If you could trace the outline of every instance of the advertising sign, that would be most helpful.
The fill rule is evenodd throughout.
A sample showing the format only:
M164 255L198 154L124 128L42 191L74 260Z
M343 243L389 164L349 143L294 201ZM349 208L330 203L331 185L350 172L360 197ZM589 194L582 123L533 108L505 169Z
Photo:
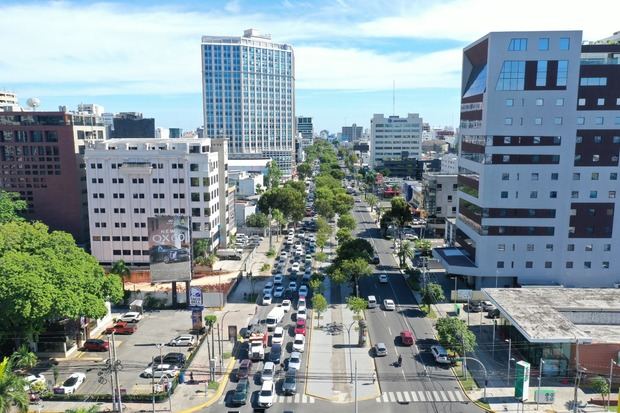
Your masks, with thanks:
M544 404L553 404L555 400L555 395L556 391L555 390L547 389L541 389L540 391L536 390L535 393L535 399L537 403Z
M192 310L191 318L192 320L192 329L197 331L202 329L203 327L203 321L202 310Z
M516 363L516 367L515 390L515 398L524 401L528 400L529 394L530 363L524 361L520 361Z
M148 228L149 248L151 283L188 281L191 280L191 247L189 217L185 216L158 216L148 218L147 222Z
M196 286L192 286L191 288L190 286L189 302L189 306L192 307L199 307L203 306L203 294L201 288Z

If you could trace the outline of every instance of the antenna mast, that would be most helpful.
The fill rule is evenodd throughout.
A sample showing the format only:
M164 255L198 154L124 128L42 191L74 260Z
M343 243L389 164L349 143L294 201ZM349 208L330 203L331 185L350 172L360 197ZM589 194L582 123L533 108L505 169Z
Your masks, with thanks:
M392 98L393 102L392 102L393 104L393 116L397 115L395 113L395 80L393 80L393 100Z

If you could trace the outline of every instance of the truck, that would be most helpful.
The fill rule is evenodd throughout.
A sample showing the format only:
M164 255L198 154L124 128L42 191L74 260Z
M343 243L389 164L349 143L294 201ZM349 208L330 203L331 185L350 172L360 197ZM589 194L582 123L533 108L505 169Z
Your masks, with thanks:
M283 308L281 307L274 307L268 314L266 319L266 323L268 330L268 331L272 331L276 326L282 319L285 313Z
M243 250L235 249L218 249L216 252L216 256L221 259L228 260L241 260L241 251Z
M267 345L268 341L268 334L265 332L257 332L251 334L248 340L249 342L249 356L252 361L259 361L263 360L264 356L264 350Z
M114 332L116 334L133 334L138 328L136 323L132 323L120 321L104 330L106 334L110 334Z

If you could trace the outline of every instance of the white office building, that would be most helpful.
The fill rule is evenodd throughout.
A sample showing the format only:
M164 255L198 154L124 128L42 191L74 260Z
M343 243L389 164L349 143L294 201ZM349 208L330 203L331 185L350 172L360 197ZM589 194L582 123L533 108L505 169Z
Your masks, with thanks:
M554 31L550 32L512 32L490 33L463 49L459 168L459 200L455 237L458 248L437 249L432 253L441 260L449 273L463 275L473 287L539 284L559 284L569 287L612 287L620 281L620 237L620 214L615 213L620 187L618 183L620 142L620 43L583 44L581 31Z
M406 117L392 116L386 117L382 114L374 114L371 120L371 142L370 146L371 160L372 167L376 168L380 167L385 159L399 159L414 158L419 159L421 155L422 127L423 122L419 115L410 113Z
M241 37L225 36L203 36L201 51L203 81L204 137L211 138L228 138L229 152L231 159L242 155L255 154L268 156L276 162L285 175L291 175L294 159L296 129L295 124L295 87L294 54L291 45L274 43L269 35L262 35L253 29L248 29Z
M85 159L87 181L89 221L92 254L103 264L111 264L121 259L132 265L149 265L147 218L159 215L179 215L191 217L192 239L202 238L211 240L211 248L226 247L229 219L227 215L227 146L225 140L197 139L116 139L96 142L94 146L86 150Z

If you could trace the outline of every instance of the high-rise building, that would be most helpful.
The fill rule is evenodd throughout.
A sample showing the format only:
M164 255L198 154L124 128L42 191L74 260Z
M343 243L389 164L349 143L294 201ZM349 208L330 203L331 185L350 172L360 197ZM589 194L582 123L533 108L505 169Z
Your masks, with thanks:
M85 159L88 185L91 246L92 254L103 264L111 264L121 259L132 265L149 265L147 218L159 215L172 215L189 216L191 220L192 239L209 239L211 249L226 246L228 227L228 183L227 148L224 140L198 139L115 139L98 142L86 151Z
M152 118L144 118L142 113L132 112L122 112L115 115L113 119L113 138L129 139L138 138L155 138L155 120Z
M375 168L382 166L384 160L390 160L411 158L420 159L421 149L422 118L417 114L408 113L407 117L392 116L386 117L382 114L374 114L371 120L371 142L370 146L372 167Z
M54 230L61 230L71 233L78 243L85 244L88 240L88 216L85 174L83 156L86 147L107 137L106 130L100 117L92 114L60 111L42 111L38 112L26 111L20 108L16 112L14 105L8 107L10 111L3 111L0 107L0 188L7 191L19 193L21 198L27 202L26 218L34 220L40 220Z
M609 287L620 281L620 249L618 204L620 140L620 45L618 41L582 45L581 31L490 33L464 49L463 58L459 168L459 200L455 240L460 247L433 251L450 273L463 275L474 287L525 284L561 284L566 286Z
M297 131L299 135L299 149L297 153L297 161L302 162L305 158L305 148L313 144L314 133L312 117L299 116L297 119Z
M285 175L291 175L294 161L295 119L295 95L294 54L291 45L274 43L269 35L260 35L255 29L248 29L241 37L219 36L203 36L201 49L203 84L204 136L208 138L216 138L225 137L228 141L230 158L247 158L253 155L270 157L276 162Z
M351 126L343 126L341 133L341 140L344 141L357 142L362 138L363 130L363 126L357 126L355 123Z

